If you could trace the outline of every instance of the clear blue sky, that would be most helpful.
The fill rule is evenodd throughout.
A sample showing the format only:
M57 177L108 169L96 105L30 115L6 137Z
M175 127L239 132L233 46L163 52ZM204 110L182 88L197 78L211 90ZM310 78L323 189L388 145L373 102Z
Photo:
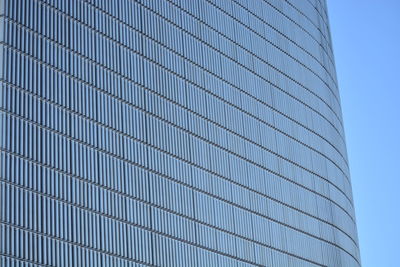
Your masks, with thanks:
M353 188L361 252L362 267L400 267L400 261L400 0L328 0L329 15L340 91Z

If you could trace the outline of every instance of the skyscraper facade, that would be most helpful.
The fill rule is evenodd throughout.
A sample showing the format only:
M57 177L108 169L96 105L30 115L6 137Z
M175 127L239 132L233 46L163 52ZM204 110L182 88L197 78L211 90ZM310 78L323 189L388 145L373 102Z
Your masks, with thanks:
M0 0L0 266L60 267L79 266L270 266L279 267L300 266L361 266L339 96L325 1L321 0L69 0Z

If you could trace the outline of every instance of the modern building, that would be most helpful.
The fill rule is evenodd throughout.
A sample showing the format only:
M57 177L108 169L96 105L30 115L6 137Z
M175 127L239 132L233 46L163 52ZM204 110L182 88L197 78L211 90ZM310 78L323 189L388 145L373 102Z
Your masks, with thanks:
M270 267L309 266L361 266L339 95L325 0L67 0L0 0L0 266L58 267L81 266L266 266Z

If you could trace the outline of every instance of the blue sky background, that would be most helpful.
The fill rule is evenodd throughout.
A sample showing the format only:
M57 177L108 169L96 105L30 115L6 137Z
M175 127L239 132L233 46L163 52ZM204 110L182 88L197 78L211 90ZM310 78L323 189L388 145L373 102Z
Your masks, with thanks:
M329 17L339 84L349 158L361 251L362 267L400 267L400 261L400 0L328 0Z

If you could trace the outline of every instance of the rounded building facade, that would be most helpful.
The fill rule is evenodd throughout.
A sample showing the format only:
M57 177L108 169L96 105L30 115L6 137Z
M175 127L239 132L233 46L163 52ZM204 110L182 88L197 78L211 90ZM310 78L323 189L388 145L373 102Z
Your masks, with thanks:
M113 266L241 266L296 267L314 266L361 267L342 116L325 0L195 0L141 0L0 0L0 266Z

